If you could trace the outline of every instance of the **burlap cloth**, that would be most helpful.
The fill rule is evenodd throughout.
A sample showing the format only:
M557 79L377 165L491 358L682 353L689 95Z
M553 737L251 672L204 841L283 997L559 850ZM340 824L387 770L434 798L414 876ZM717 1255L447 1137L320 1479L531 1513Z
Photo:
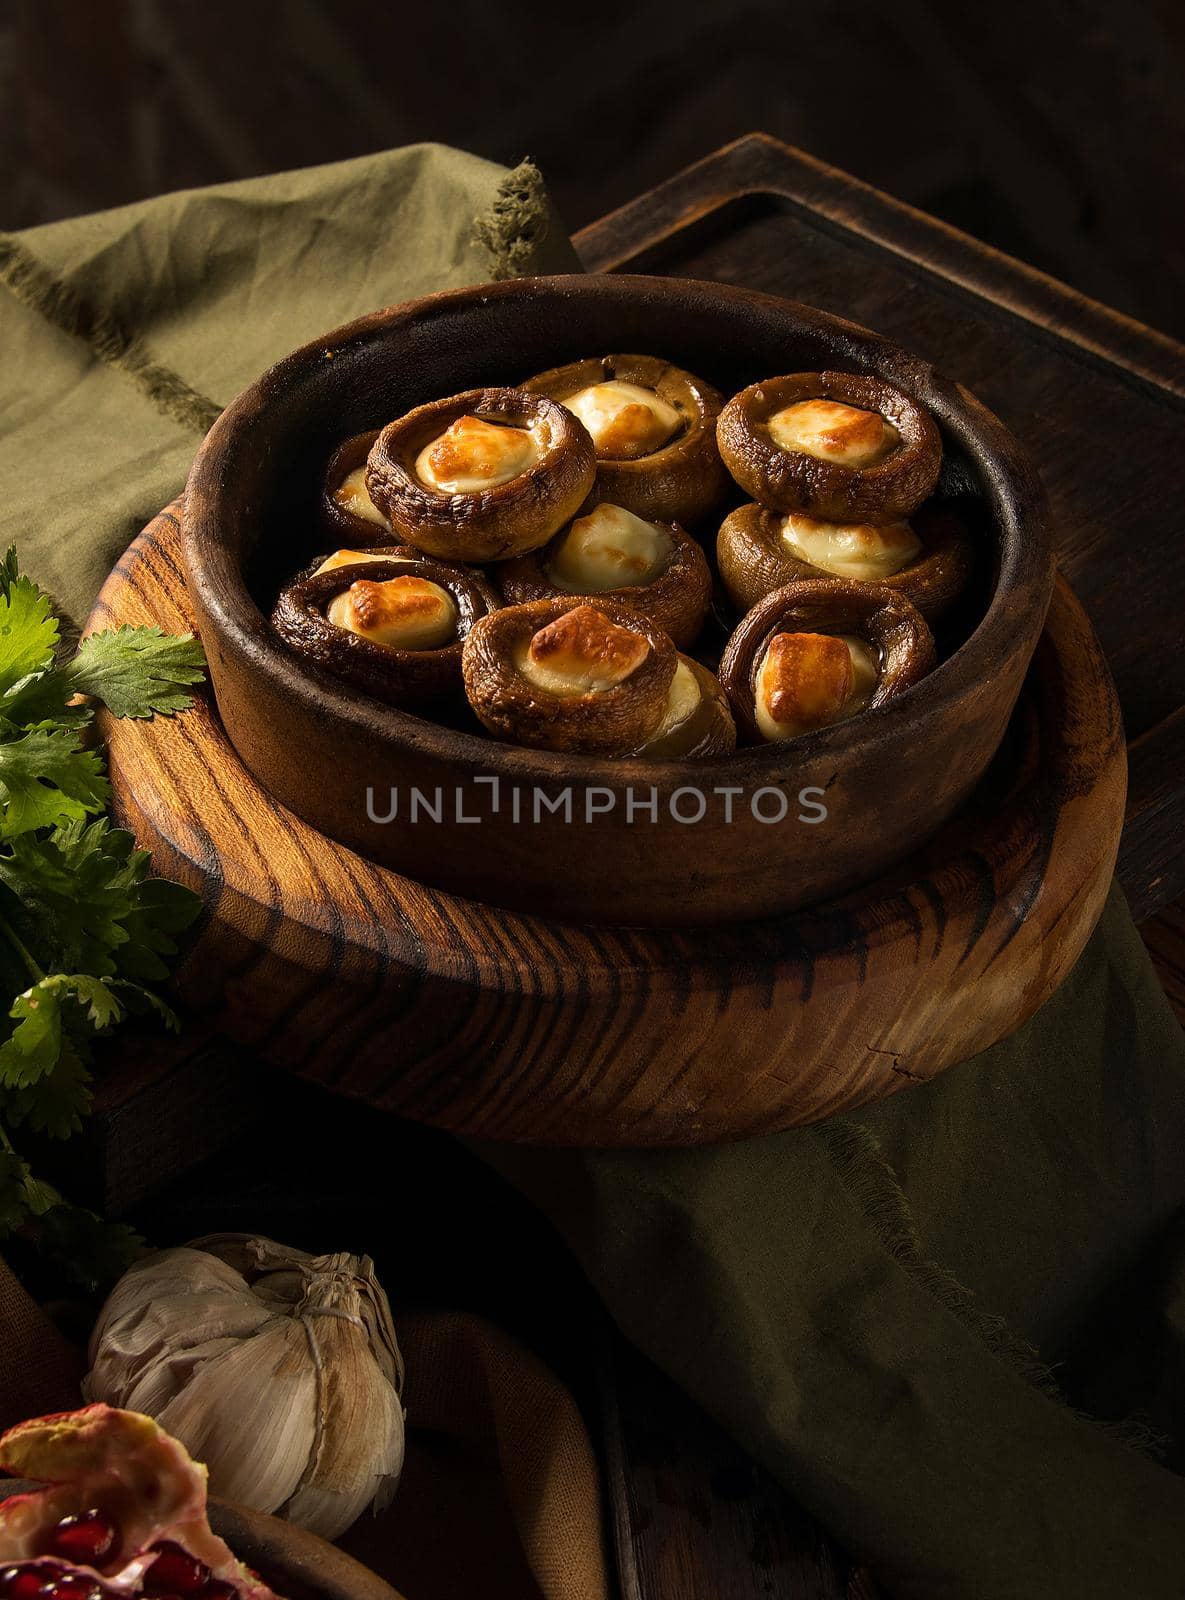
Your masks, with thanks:
M554 1219L622 1329L749 1447L826 1526L870 1559L892 1593L913 1600L1179 1600L1185 1595L1185 1383L1185 1048L1118 891L1084 957L1064 987L1018 1035L973 1061L843 1121L722 1149L679 1152L550 1152L485 1148L480 1153ZM142 525L177 492L212 410L292 346L352 316L425 290L524 269L565 270L577 265L529 172L504 187L501 170L455 152L424 147L170 198L0 239L3 532L74 615L82 618L106 570ZM520 1544L540 1583L553 1581L571 1533L570 1496L520 1431L528 1469L508 1443L498 1456L505 1494L528 1479L532 1534L518 1515ZM3 1380L29 1410L52 1385L27 1343L57 1359L49 1334L11 1295L4 1314L24 1328L25 1354L3 1339ZM455 1395L487 1396L479 1436L509 1441L497 1422L505 1354L477 1359L462 1341ZM1133 1411L1163 1435L1161 1462L1131 1445Z

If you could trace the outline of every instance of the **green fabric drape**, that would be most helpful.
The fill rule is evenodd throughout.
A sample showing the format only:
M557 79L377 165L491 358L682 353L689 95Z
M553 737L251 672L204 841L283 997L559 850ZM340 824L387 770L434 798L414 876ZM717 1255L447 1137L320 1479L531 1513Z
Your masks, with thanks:
M439 146L425 145L300 171L177 194L0 237L0 479L4 486L0 528L73 619L81 621L106 573L141 527L182 488L196 445L216 414L251 378L302 342L385 304L519 270L574 271L576 259L529 165L510 175L493 163Z
M1185 1595L1185 1484L1172 1469L1185 1463L1185 1292L1185 1048L1118 891L1076 972L1026 1029L980 1058L836 1124L698 1152L555 1152L482 1147L480 1153L554 1218L625 1332L734 1432L836 1534L870 1557L894 1593L911 1600L1166 1599ZM144 522L179 490L202 430L219 404L297 343L380 304L513 270L576 270L576 260L526 168L509 184L498 166L426 145L327 167L173 196L0 239L2 530L31 570L80 620L108 568ZM1162 1440L1163 1465L1075 1407L1118 1420L1141 1408Z

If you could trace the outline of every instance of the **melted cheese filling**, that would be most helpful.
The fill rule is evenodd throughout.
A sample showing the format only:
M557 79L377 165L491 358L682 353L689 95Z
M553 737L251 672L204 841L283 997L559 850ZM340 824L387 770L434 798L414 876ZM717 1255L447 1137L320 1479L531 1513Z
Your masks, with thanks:
M857 469L873 466L899 445L901 437L895 427L879 414L820 398L800 401L772 415L767 424L772 439L780 448Z
M331 601L326 614L330 623L378 644L405 651L431 650L450 644L455 641L458 617L457 607L451 595L442 587L427 579L411 575L402 575L394 579L378 582L360 579Z
M670 688L662 719L648 741L653 743L672 734L692 717L699 708L702 698L700 684L690 665L680 657Z
M311 576L315 576L325 572L335 570L347 565L397 558L387 557L373 551L361 551L350 549L339 549L324 559Z
M534 434L530 429L492 423L474 415L464 415L420 451L415 463L415 471L420 480L429 487L448 494L473 493L501 485L521 475L539 460L542 452Z
M374 503L366 487L366 463L349 472L333 492L333 500L343 511L382 527L389 527L389 521Z
M624 682L650 654L649 643L640 635L613 622L592 606L578 606L541 629L516 652L515 667L533 686L559 698L602 692Z
M601 504L587 515L576 519L553 548L545 568L556 586L574 593L597 593L622 587L645 586L654 581L669 563L673 543L668 531L640 519L620 506Z
M780 742L848 718L865 708L875 689L878 672L877 656L869 643L855 636L837 636L802 633L776 634L764 654L756 677L755 718L761 737L770 742Z
M681 424L680 413L652 390L630 382L615 379L588 387L565 399L563 403L583 424L592 438L597 456L603 459L635 459L652 453L668 442Z
M863 581L879 581L905 568L921 554L923 546L906 521L898 521L882 526L867 524L835 524L792 513L782 520L782 538L792 554L811 565L829 573Z

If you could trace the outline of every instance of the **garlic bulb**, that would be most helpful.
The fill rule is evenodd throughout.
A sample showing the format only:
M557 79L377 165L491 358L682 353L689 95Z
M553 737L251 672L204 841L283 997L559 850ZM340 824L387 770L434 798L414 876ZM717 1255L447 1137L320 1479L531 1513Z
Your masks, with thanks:
M149 1414L208 1467L212 1494L281 1516L329 1539L343 1533L370 1503L378 1510L388 1504L397 1486L404 1455L403 1368L387 1299L368 1259L341 1253L315 1257L259 1237L215 1235L146 1257L123 1276L104 1305L90 1342L91 1369L82 1385L87 1399Z

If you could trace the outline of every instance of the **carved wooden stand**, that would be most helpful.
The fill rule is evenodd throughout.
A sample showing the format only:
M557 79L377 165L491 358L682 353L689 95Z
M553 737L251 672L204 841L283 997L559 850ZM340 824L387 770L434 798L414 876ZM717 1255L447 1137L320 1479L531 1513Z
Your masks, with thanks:
M1060 586L1006 745L974 803L903 869L833 904L758 924L689 933L578 927L506 912L422 887L327 840L272 801L239 762L208 699L182 718L107 724L116 812L166 873L194 886L207 906L200 935L176 978L181 999L266 1060L405 1116L484 1138L577 1145L698 1144L810 1122L930 1078L1021 1026L1070 970L1095 923L1111 877L1123 814L1126 764L1122 727L1110 675L1086 618L1067 587ZM177 549L177 507L147 527L103 588L91 625L152 622L174 631L191 625Z

